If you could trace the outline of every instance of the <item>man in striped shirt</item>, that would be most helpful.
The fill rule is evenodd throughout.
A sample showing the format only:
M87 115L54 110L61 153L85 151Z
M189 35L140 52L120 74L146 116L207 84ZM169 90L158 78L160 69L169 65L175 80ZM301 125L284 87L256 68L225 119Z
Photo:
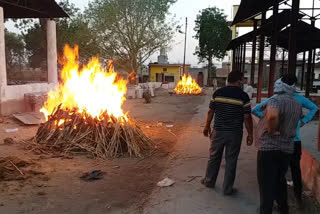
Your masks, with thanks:
M203 131L205 136L210 136L211 141L210 154L205 177L201 182L207 187L214 188L220 167L224 150L225 148L225 155L226 165L223 189L224 195L231 195L236 192L233 187L236 171L237 162L240 151L243 133L243 124L245 121L245 125L248 132L247 144L251 145L253 141L253 129L251 113L251 106L249 97L241 88L243 84L243 73L236 71L232 71L228 76L228 86L218 89L213 95L207 115L206 125ZM210 126L214 117L214 125L212 133Z

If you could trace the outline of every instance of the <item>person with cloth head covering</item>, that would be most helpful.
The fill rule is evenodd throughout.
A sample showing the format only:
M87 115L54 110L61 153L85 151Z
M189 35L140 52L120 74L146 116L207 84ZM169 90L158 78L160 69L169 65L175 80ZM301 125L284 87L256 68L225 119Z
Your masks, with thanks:
M300 119L296 128L296 135L294 139L294 152L292 156L289 164L291 171L295 197L298 204L299 208L303 209L302 192L302 183L300 163L301 157L301 153L302 149L301 147L300 128L310 121L312 120L319 108L312 102L308 99L302 95L294 91L293 98L301 104L303 108L310 110L301 120ZM292 87L282 83L281 78L275 82L274 91L276 95L285 91L289 91L293 90ZM263 102L257 105L253 108L252 113L258 117L261 118L265 109L264 106L268 104L270 97Z
M302 118L302 108L298 101L295 100L293 96L295 92L295 85L297 78L292 75L284 75L281 79L276 81L275 86L275 95L269 99L266 109L257 125L256 138L256 143L258 147L257 165L257 169L260 197L260 214L271 214L273 207L273 201L276 200L279 206L280 212L282 214L288 214L289 212L287 197L287 185L285 175L288 168L291 155L294 153L294 143L293 141L296 134L296 128L300 119Z

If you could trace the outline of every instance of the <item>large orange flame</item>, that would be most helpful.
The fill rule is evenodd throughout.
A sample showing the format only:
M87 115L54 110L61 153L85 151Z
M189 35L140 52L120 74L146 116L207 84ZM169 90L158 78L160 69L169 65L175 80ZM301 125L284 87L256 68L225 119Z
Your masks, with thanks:
M78 62L79 58L78 51L78 45L73 48L66 45L64 49L64 55L62 59L63 63L63 68L61 72L61 76L62 82L55 91L49 92L48 99L40 111L43 112L48 121L48 116L52 114L55 108L61 104L61 109L68 110L72 110L76 109L79 113L85 112L98 120L103 120L106 112L109 116L113 116L121 120L127 120L128 119L126 115L122 110L122 105L125 100L125 95L127 90L126 86L127 82L119 77L114 71L113 68L112 63L109 63L107 70L103 70L97 57L92 58L88 64L81 69Z
M180 81L178 82L177 87L173 90L178 94L190 94L188 95L197 94L201 94L202 92L201 88L200 87L193 78L189 75L186 76L185 73L184 75Z

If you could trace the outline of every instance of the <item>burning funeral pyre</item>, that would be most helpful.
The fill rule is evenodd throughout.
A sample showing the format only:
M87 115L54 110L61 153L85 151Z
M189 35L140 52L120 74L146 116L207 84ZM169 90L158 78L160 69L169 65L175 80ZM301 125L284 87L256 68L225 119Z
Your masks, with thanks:
M180 81L178 83L175 89L174 90L176 94L187 95L197 95L202 93L202 90L195 80L190 76L192 75L187 75L187 77L184 73L184 75Z
M61 76L62 82L56 90L49 93L48 98L41 111L46 117L46 122L41 124L35 137L36 143L44 146L54 151L70 153L88 152L97 157L105 158L110 157L115 157L126 154L139 157L143 155L154 147L154 143L146 136L129 116L122 111L122 105L125 100L126 88L127 82L119 77L114 71L111 63L109 63L107 71L103 70L97 58L92 58L89 63L81 68L78 63L78 47L72 48L66 46L64 50L64 55L62 59L63 68L61 72Z

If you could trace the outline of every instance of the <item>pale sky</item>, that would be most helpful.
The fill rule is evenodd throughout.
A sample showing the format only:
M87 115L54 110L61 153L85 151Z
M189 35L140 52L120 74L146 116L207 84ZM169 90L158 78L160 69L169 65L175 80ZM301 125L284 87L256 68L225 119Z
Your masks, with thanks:
M196 46L198 46L198 41L192 37L196 36L195 35L195 31L193 30L195 26L195 21L196 17L202 9L215 6L221 9L224 9L225 13L229 16L229 20L231 20L232 9L232 5L239 4L240 0L178 0L172 7L170 10L171 13L176 15L177 19L181 22L179 23L184 25L186 16L188 19L188 29L187 44L186 63L192 64L194 66L198 66L198 58L194 54ZM174 41L172 45L171 49L168 54L169 62L178 62L183 63L184 38L184 34L176 33ZM157 58L156 57L152 57L151 60L156 62ZM182 29L184 30L184 26Z
M193 54L197 45L198 45L198 41L192 37L195 35L194 26L195 26L194 22L199 11L206 8L215 6L221 9L223 9L228 16L231 21L232 5L240 3L240 0L179 0L171 7L170 12L171 14L176 16L175 20L179 21L179 24L183 24L183 32L184 30L185 17L189 18L188 19L188 29L187 44L186 63L190 63L194 66L198 66L198 61L197 57ZM176 33L174 40L168 53L169 63L183 63L184 35L179 33ZM84 8L88 4L89 0L71 0L69 1L75 4L80 8ZM159 54L158 52L151 57L149 61L156 62Z
M188 29L187 46L186 63L190 63L194 66L198 66L198 61L197 57L193 54L198 43L199 42L192 37L196 34L193 29L195 25L194 22L199 11L206 8L215 6L221 9L223 9L228 16L228 20L232 20L232 5L236 5L240 3L240 0L179 0L171 7L170 12L171 14L176 16L176 20L180 22L179 24L183 24L183 31L184 29L185 16L188 18ZM171 63L183 63L184 35L176 32L171 48L168 53L169 61ZM68 0L75 4L78 8L84 9L88 4L90 0ZM313 0L301 0L301 7L306 7L311 8ZM150 59L147 63L151 61L156 63L158 53L155 53ZM315 0L316 7L320 7L320 0ZM248 30L243 29L240 34ZM320 22L319 20L317 26L320 27ZM280 8L284 8L282 5ZM8 28L11 30L11 27Z

